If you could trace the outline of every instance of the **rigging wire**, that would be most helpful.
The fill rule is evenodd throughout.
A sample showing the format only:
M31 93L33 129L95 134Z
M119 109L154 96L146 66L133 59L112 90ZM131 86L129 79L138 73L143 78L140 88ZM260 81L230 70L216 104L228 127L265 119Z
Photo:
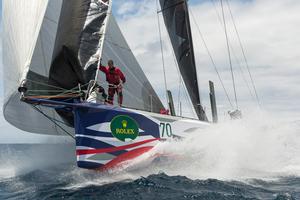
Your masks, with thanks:
M246 84L247 87L250 95L254 100L255 101L256 101L249 84L244 72L241 66L242 66L241 63L241 62L237 57L232 46L230 46L233 56L237 64L238 68L239 69L243 79Z
M196 113L194 108L193 110L193 102L192 104L191 97L190 99L188 95L187 88L185 87L183 87L185 96L185 100L187 103L191 103L189 104L192 105L192 106L188 106L190 108L190 112L187 113L193 114L193 118L197 118L197 114Z
M161 54L163 69L164 80L165 90L166 100L167 104L165 105L168 105L168 99L167 90L168 90L166 78L166 71L165 69L164 54L163 48L162 37L160 23L159 15L159 11L158 0L156 0L157 17L158 27L159 34L160 44Z
M181 112L180 108L181 102L181 92L182 78L178 69L177 70L179 80L178 89L178 94L177 101L178 103L177 110L179 114Z
M65 89L55 90L28 90L29 93L30 91L30 96L37 96L37 99L39 95L40 96L42 97L42 95L40 95L40 93L35 94L34 92L60 92L60 93L53 95L43 96L43 99L49 99L62 96L62 95L67 94L65 95L70 95L74 94L74 95L78 94L77 96L71 97L63 101L66 101L71 100L71 99L80 97L81 92L78 90L79 86L77 86L69 90ZM142 100L131 94L129 90L124 87L124 91L132 98L141 103L145 103ZM27 81L32 82L37 84L55 88L61 88L59 87L50 85L45 83L34 81L28 79ZM111 85L107 83L102 81L98 81L99 84L104 87L109 86L111 87L113 86ZM87 83L81 86L82 87L84 87L89 85L91 83ZM149 104L144 104L146 105L150 107L152 106ZM113 87L117 87L118 86L114 86ZM152 99L155 100L157 99Z
M179 78L178 93L178 100L177 113L180 114L182 112L181 107L181 91L182 79L180 76Z
M32 106L36 111L40 113L54 124L69 136L75 140L75 137L61 126L54 120L46 114L40 109L35 105L32 105Z
M197 113L196 115L194 108L193 110L193 105L194 105L191 100L191 99L188 94L187 89L182 78L177 61L176 62L176 57L174 51L172 51L173 59L174 62L176 66L177 74L178 72L179 81L178 102L178 114L179 114L181 118L182 116L181 99L181 88L183 88L183 91L186 103L191 105L189 106L190 112L186 112L192 114L194 118L197 118Z
M180 109L181 93L181 89L182 79L178 64L176 60L176 57L174 51L171 51L172 53L174 64L177 72L178 78L179 79L178 82L178 88L177 103L178 101L177 113L180 113ZM169 41L171 44L171 41L169 37Z
M240 64L238 64L240 70L244 81L245 81L246 84L250 94L252 98L254 97L251 91L250 87L246 78L243 72L242 68ZM217 16L218 20L222 27L223 27L222 19L221 18L217 9L217 7L214 1L215 0L211 0L212 3L214 7L215 12ZM237 63L241 63L238 60L236 55L234 51L232 46L229 43L230 47L230 50L231 48L232 53L235 58L237 62Z
M250 69L247 58L246 57L245 51L241 40L240 35L237 29L237 28L232 12L229 1L227 0L226 1L229 11L234 27L239 43L242 53L246 66L251 82L253 89L255 93L256 100L258 104L259 107L261 107L261 105L258 95L256 87L254 83L254 81L252 75L250 71Z
M126 91L127 96L128 94L129 96L142 104L144 104L150 107L151 107L151 104L147 103L146 103L141 99L132 94L126 87L123 87L124 92L125 90L124 94ZM113 87L117 88L118 86L113 85L106 82L100 81L97 82L103 87ZM151 100L155 100L157 99L153 99Z
M128 71L127 72L131 74L138 83L140 83L140 85L144 85L144 83L135 76L131 70L129 70L131 68L120 58L120 56L110 47L109 47L112 51L115 56L117 56L117 58L120 62L120 64L122 64L127 70L128 68ZM145 91L149 94L149 98L151 96L153 96L151 92L148 90ZM100 81L98 80L97 80L98 82Z
M32 80L30 79L26 79L26 81L30 81L30 82L45 86L52 88L58 89L61 90L67 90L64 88L56 86L41 82Z
M220 0L221 4L222 11L222 15L224 27L224 29L226 40L228 55L230 67L232 79L234 92L236 107L238 110L238 104L236 88L234 75L232 63L230 48L229 44L229 40L227 31L227 27L225 17L223 2L223 0Z
M219 14L218 9L217 11L217 7L214 0L211 0L212 3L214 7L214 9L216 13L219 23L223 26L222 20L220 15Z
M230 14L235 30L239 43L246 66L251 82L251 84L255 93L255 98L253 95L249 86L248 82L246 81L247 86L252 97L257 101L259 108L261 108L261 106L257 91L255 86L254 81L252 77L252 75L249 68L250 68L246 57L245 51L240 38L234 18L230 7L229 2L228 0L226 0L226 1ZM223 27L223 24L220 16L216 6L214 0L211 0L211 1L213 5L217 16L220 23ZM240 64L239 67L241 68ZM233 49L232 46L231 49ZM233 53L234 55L234 52Z
M211 53L210 53L207 43L206 43L203 35L197 22L196 23L196 19L191 9L190 8L190 12L195 25L196 25L196 27L203 43L208 54L210 58L210 59L215 71L217 74L219 80L225 93L226 97L228 101L231 106L232 108L233 106L233 105L231 101L228 93L223 82L220 74L215 63Z
M178 90L177 103L178 101L177 112L179 116L181 112L180 106L181 108L181 90L182 82L183 82L181 74L179 68L178 64L176 60L176 57L174 51L172 51L173 59L174 63L176 67L175 66L178 76L179 79L178 84L179 82L178 86ZM193 104L190 105L193 106Z
M45 99L48 99L54 98L65 94L76 94L81 93L76 89L80 87L78 86L77 86L73 88L68 90L69 89L64 89L60 90L62 91L61 93L49 96L50 97ZM37 84L51 87L56 88L61 88L59 87L54 86L44 83L35 81L28 79L27 80L27 81L32 82ZM86 86L90 83L87 83L81 86L82 87ZM52 90L48 90L48 92L52 92ZM36 91L34 90L29 90L32 91Z

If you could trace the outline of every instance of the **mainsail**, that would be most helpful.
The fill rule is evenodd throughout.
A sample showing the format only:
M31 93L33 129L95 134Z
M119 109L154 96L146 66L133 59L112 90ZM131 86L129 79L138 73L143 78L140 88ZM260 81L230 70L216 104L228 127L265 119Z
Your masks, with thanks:
M127 77L127 82L124 89L124 106L146 111L159 112L163 105L147 79L125 40L113 16L106 20L110 14L109 9L112 1L104 0L78 0L74 1L64 0L3 0L3 35L6 39L2 44L8 48L4 52L4 83L5 95L4 118L18 128L30 132L55 135L64 134L63 130L73 132L72 122L72 116L67 116L51 108L29 105L20 101L20 95L17 91L20 84L24 81L28 90L26 95L56 95L66 92L75 91L79 84L84 87L95 77L98 62L96 58L100 55L104 64L109 58L114 60L115 65L119 66ZM105 79L99 72L98 80L99 84L105 83ZM99 48L102 44L103 48L101 52Z
M160 0L161 10L164 18L165 24L169 34L174 51L179 67L181 74L190 97L194 108L199 119L203 121L207 121L206 115L201 105L199 91L198 86L196 66L195 62L193 46L192 37L189 18L188 9L186 0Z

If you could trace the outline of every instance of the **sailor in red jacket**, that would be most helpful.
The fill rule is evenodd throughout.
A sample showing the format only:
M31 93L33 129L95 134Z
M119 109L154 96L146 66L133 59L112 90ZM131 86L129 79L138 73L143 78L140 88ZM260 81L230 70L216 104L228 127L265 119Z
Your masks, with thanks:
M117 93L119 106L122 106L123 99L122 88L122 83L123 85L126 81L126 79L124 75L120 69L118 67L114 66L113 60L109 60L108 62L108 66L102 66L101 61L100 64L99 69L103 72L104 72L106 76L106 80L109 84L108 93L108 103L112 105L113 105L114 95L116 93Z

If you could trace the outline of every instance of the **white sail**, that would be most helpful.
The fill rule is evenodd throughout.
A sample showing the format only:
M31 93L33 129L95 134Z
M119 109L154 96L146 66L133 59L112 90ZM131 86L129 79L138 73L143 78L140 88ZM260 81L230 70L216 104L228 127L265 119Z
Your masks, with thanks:
M20 101L20 95L17 90L22 80L26 77L29 70L47 77L51 62L52 54L62 0L39 0L41 1L33 0L24 1L22 0L3 0L3 37L7 38L2 43L6 47L6 51L3 51L4 77L5 104L3 110L5 119L18 128L22 130L38 133L51 134L63 134L61 130L57 128L55 124L49 122L49 120L30 106ZM48 114L54 118L59 118L54 110L47 110Z
M23 73L29 66L32 57L33 51L36 46L36 44L44 17L48 2L48 0L40 0L42 1L30 0L26 1L20 0L13 1L9 0L3 0L3 16L2 20L3 26L3 46L5 47L5 51L3 51L4 73L5 75L5 96L6 100L15 91L19 84L22 77Z
M127 107L147 111L159 113L160 109L164 107L163 106L159 98L152 87L126 41L114 17L112 16L109 21L105 38L104 43L102 59L103 59L103 64L106 64L109 59L113 60L115 65L119 67L123 72L126 76L127 82L125 83L123 91L124 95L124 100L123 105ZM104 78L103 73L101 79L100 77L100 82L103 82Z
M105 23L109 5L112 1L104 0L78 0L74 1L64 0L3 0L3 35L4 39L3 46L8 47L3 53L5 81L5 95L4 116L7 121L18 128L29 132L45 134L63 135L67 131L74 134L72 116L64 116L55 109L30 105L20 101L20 95L17 90L22 81L26 80L29 95L43 95L53 93L57 90L70 90L80 84L86 84L95 76L96 62L92 62L95 55L99 53L101 39L105 35L102 54L104 64L109 59L113 59L116 65L120 67L128 78L124 90L124 105L136 109L158 112L163 106L136 60L121 32L113 16ZM99 82L104 82L106 78L102 77Z

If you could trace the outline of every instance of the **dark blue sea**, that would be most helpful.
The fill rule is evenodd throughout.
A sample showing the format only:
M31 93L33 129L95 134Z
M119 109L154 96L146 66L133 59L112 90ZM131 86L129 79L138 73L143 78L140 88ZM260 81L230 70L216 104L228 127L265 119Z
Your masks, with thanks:
M289 124L280 128L275 124L264 126L250 126L246 125L223 125L215 128L207 133L195 133L191 138L184 141L173 141L163 144L154 150L175 153L172 158L159 158L149 162L143 160L133 161L132 165L122 169L105 173L96 172L76 168L74 144L18 144L0 145L0 199L8 199L12 200L23 199L117 199L125 200L142 199L176 199L231 200L285 200L300 199L300 132Z

